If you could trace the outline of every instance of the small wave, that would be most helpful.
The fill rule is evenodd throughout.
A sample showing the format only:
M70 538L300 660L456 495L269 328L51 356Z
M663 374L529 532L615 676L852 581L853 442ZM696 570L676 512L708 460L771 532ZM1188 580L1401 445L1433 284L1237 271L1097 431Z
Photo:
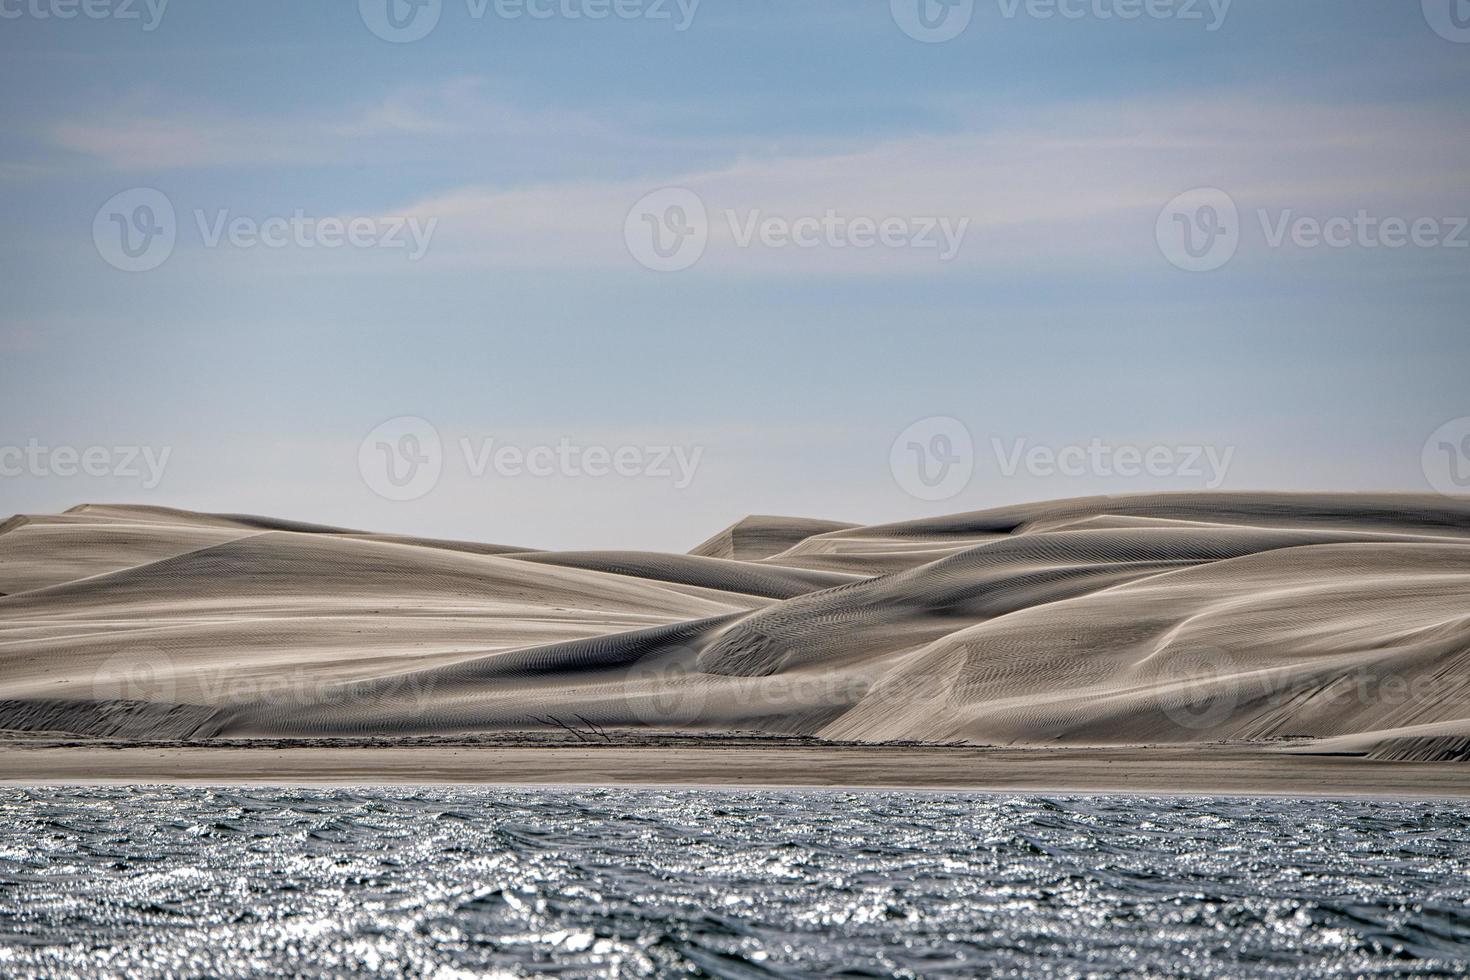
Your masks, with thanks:
M1408 802L1010 796L828 792L260 789L116 786L99 788L0 788L0 974L245 976L272 966L298 974L645 976L972 976L982 973L1265 975L1464 972L1470 965L1470 825L1464 805Z

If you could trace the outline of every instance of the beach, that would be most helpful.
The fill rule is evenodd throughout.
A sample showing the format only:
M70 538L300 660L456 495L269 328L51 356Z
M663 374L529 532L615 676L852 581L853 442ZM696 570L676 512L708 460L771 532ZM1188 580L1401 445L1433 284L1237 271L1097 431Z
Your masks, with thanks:
M311 744L267 739L216 745L109 742L83 743L52 739L7 740L0 756L0 782L17 784L162 783L225 785L503 784L507 785L922 789L1040 793L1060 792L1417 799L1470 798L1470 767L1441 763L1382 762L1346 755L1305 754L1285 748L1231 745L1021 749L901 745L880 746L760 739L696 738L594 745L523 739L427 739L394 746L376 742Z

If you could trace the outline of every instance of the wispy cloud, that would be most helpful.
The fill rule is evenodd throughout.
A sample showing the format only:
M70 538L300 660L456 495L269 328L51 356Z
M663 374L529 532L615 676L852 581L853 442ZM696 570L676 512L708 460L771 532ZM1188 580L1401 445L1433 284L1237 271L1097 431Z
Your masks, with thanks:
M497 97L485 80L467 76L432 85L399 86L374 102L334 112L300 113L287 116L233 116L216 108L160 107L147 112L137 109L137 98L100 116L60 121L46 132L51 145L90 157L105 167L125 171L157 171L195 168L339 165L369 150L392 159L408 159L443 152L446 146L472 140L491 145L513 141L610 140L620 132L615 122L568 112L529 112Z
M238 121L222 125L201 117L168 117L134 117L112 121L59 123L51 129L51 137L59 147L95 157L114 169L151 171L204 166L266 165L315 162L325 159L326 148L315 140L305 141L284 130L280 122Z
M637 180L563 182L524 188L469 187L418 201L403 211L441 219L435 260L504 267L629 266L622 230L630 205L661 185L688 188L701 198L709 214L709 244L700 269L905 271L936 260L934 252L863 249L738 247L727 213L743 223L754 213L791 219L834 211L841 216L946 216L969 220L967 235L958 263L993 266L1079 259L1110 265L1153 248L1154 217L1172 196L1195 186L1227 188L1245 210L1265 207L1352 214L1355 208L1395 209L1402 214L1463 213L1469 206L1470 140L1440 115L1371 106L1274 105L1254 100L1105 102L1050 109L992 131L896 140L835 154L741 159L715 169L666 173Z

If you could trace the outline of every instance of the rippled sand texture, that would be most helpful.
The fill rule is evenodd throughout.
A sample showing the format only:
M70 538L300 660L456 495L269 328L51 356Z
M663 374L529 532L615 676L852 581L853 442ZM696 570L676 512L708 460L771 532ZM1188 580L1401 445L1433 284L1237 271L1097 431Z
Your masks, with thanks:
M916 740L989 744L1135 744L1315 737L1325 748L1428 760L1464 753L1470 727L1470 500L1408 495L1201 494L1102 497L1023 505L914 522L866 527L782 518L749 518L683 555L631 552L553 552L372 534L273 520L138 507L82 506L60 516L17 517L0 527L0 728L148 737L384 735L572 727L595 739L597 729L658 728L797 733L860 741Z

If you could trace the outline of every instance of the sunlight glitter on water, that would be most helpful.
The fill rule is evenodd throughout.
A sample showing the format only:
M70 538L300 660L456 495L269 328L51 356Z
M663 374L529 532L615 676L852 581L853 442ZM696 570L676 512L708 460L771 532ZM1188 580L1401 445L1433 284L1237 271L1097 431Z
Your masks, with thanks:
M893 976L973 976L977 971L1087 973L1133 970L1208 975L1463 971L1470 963L1470 814L1461 803L1082 797L1036 798L900 793L461 789L233 789L110 787L87 789L0 789L0 972L8 976L66 973L125 975L379 972L386 975L823 976L846 968Z

